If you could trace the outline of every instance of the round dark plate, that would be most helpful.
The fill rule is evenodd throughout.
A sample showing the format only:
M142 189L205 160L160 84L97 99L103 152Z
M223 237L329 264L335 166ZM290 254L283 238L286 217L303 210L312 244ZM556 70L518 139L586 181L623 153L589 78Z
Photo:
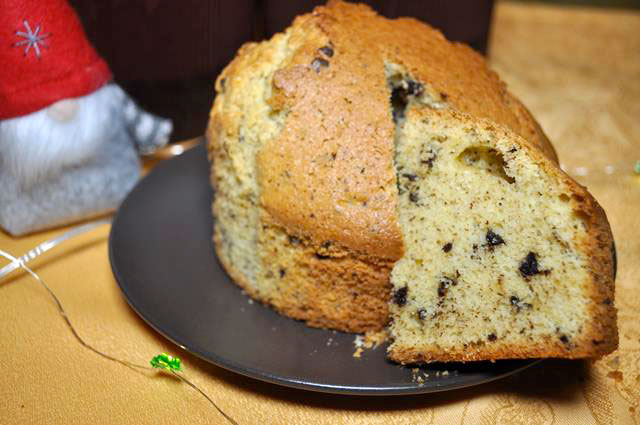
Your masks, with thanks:
M221 367L256 379L296 388L334 393L369 395L415 394L455 389L491 381L514 373L531 365L536 361L510 361L433 364L416 369L393 364L385 359L385 345L364 351L361 358L354 358L354 334L308 328L304 323L279 315L266 306L251 301L229 278L218 262L212 246L211 190L209 184L209 167L204 147L200 145L184 154L159 165L135 187L122 205L112 225L109 248L112 269L123 293L131 306L143 319L164 336L186 350ZM417 376L423 377L425 382L418 382Z

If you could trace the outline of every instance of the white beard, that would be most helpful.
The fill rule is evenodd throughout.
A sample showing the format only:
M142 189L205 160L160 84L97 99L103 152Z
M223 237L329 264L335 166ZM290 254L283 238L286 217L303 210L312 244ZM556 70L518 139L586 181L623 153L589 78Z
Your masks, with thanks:
M77 103L67 120L58 118L50 110L55 104L34 113L0 122L0 166L26 188L60 174L64 169L85 163L95 156L101 145L108 143L109 131L110 126L122 125L115 115L122 103L122 92L114 84L109 84L88 95L64 101Z

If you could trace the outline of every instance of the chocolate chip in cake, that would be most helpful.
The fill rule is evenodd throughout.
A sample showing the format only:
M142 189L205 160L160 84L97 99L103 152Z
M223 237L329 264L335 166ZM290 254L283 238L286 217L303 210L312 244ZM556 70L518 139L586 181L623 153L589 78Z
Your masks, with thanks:
M417 203L419 199L419 198L418 194L414 192L410 192L409 197L410 201L414 203Z
M423 93L424 88L422 84L418 82L412 80L408 80L407 83L407 87L406 91L407 95L414 96L418 96Z
M293 245L296 245L300 243L300 239L297 237L293 235L289 235L288 238L289 243Z
M443 281L450 285L456 286L458 282L457 281L456 279L448 277L444 276L446 277L441 278L441 281Z
M279 269L279 274L280 278L283 278L286 274L286 269L282 268Z
M433 164L437 156L437 155L435 152L431 151L429 153L428 151L428 156L423 159L420 160L421 163L426 165L431 169L433 166Z
M402 177L406 178L410 181L413 182L417 180L418 176L414 174L407 173L403 173L402 176Z
M492 333L488 335L487 339L492 342L497 340L497 336L493 333Z
M447 242L442 248L442 250L446 253L450 252L452 248L452 244L451 242Z
M540 273L537 260L537 256L534 252L529 252L523 261L520 263L519 270L523 277L529 277Z
M559 338L562 343L563 341L563 343L568 345L569 343L569 338L565 335L564 334L559 337Z
M446 276L444 276L440 278L438 290L438 296L442 297L446 296L449 287L457 285L457 281L456 280Z
M444 92L442 92L441 91L440 96L443 101L446 101L448 98L448 94Z
M334 53L333 47L329 45L319 48L318 50L320 53L328 57L332 57Z
M419 82L410 79L402 81L400 85L395 85L398 83L394 81L389 81L389 85L391 86L391 92L390 101L392 108L392 118L395 123L404 118L407 105L412 97L418 96L422 94L424 90L424 86Z
M501 236L490 229L489 229L486 234L485 238L487 242L487 246L492 247L493 247L497 246L501 244L505 244L505 242Z
M526 303L521 300L516 296L512 296L511 295L510 300L511 305L515 307L518 313L521 309L526 308L530 308L533 306L529 303Z
M322 58L316 58L312 61L311 66L311 68L315 70L318 74L322 68L325 68L329 66L329 62L326 60Z
M393 296L393 300L398 306L402 306L406 304L407 300L408 287L404 286L394 291Z
M520 263L519 270L523 277L527 279L532 276L537 274L541 274L548 275L552 270L540 270L537 259L537 254L533 252L529 252L523 261Z
M404 90L400 87L394 87L391 92L390 101L392 108L392 118L395 123L404 118L405 114L405 110L407 106L407 102L406 97Z
M422 321L426 320L427 316L427 311L423 308L419 309L418 308L417 314L419 319Z
M326 255L315 252L317 253L314 254L317 259L321 260L325 260L331 258L329 255Z

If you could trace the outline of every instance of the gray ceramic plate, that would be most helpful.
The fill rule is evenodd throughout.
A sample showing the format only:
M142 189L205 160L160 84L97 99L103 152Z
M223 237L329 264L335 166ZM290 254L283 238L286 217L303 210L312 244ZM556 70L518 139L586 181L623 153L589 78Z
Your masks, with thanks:
M478 362L463 364L434 364L420 368L419 376L430 375L420 384L412 369L394 364L385 359L385 346L363 351L361 359L354 358L354 335L310 328L300 322L279 315L264 305L252 303L230 279L218 263L211 244L212 224L210 209L212 193L208 184L209 168L204 147L200 146L160 165L139 183L122 205L112 226L109 249L112 268L121 289L132 308L151 326L171 341L202 358L228 370L268 382L303 389L334 393L371 395L413 394L449 390L480 384L512 374L531 365L536 361L518 361Z

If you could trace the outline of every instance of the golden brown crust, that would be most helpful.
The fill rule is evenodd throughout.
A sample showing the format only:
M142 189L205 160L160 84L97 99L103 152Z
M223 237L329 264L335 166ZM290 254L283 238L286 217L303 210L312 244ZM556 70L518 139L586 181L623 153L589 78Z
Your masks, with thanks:
M507 91L506 86L494 71L488 68L486 61L481 55L464 44L448 42L440 32L413 18L404 18L393 21L377 18L387 27L385 32L373 32L374 42L384 47L382 54L387 61L403 65L412 76L427 86L433 98L445 101L449 107L477 118L486 118L498 124L504 125L555 158L555 154L551 145L533 118L520 103Z
M273 265L268 272L276 283L264 298L280 312L294 318L304 320L311 326L336 329L353 332L363 332L382 329L388 320L388 299L390 291L388 276L394 262L389 260L376 261L366 257L361 257L335 244L315 245L309 239L285 236L284 230L276 226L264 226L262 233L262 258Z
M233 265L224 254L220 236L217 232L212 239L221 264L231 278L253 298L268 304L282 314L292 318L306 321L308 326L360 333L380 330L386 325L389 316L388 303L390 288L388 277L393 262L372 264L352 256L333 257L317 256L317 251L330 253L316 247L306 246L307 241L297 240L290 242L288 251L281 250L282 245L273 240L265 245L262 257L270 257L275 267L270 272L279 282L277 290L266 293L253 288L242 272ZM281 229L273 227L269 231L280 233Z
M575 204L574 211L583 221L588 231L587 235L581 243L585 248L586 255L590 260L590 272L592 280L592 288L590 312L593 319L590 323L592 327L584 331L584 337L580 344L591 347L591 357L598 357L614 351L618 345L617 311L614 305L615 281L615 247L610 227L604 211L592 196L588 193L584 187L574 183L577 188L572 200Z
M307 235L320 244L331 240L351 250L386 259L398 259L402 253L402 240L395 216L396 200L393 164L394 126L389 113L389 97L381 58L358 58L365 46L335 25L335 17L320 8L312 14L296 19L294 27L320 26L327 36L307 40L306 44L292 55L288 66L276 72L273 79L274 94L270 104L286 111L284 127L279 137L266 143L257 158L264 207L275 221L286 227L290 233ZM318 48L333 45L334 54L330 57L320 54ZM318 65L317 72L310 64L317 59L327 60L328 65Z
M428 349L412 348L394 350L392 360L402 364L443 362L491 361L509 359L550 358L561 358L574 359L598 357L602 354L597 354L587 347L581 347L570 349L549 335L547 342L540 343L544 348L531 345L519 347L512 344L503 347L493 344L489 348L483 341L476 344L466 344L463 350L440 350L429 347Z
M525 140L532 141L534 145L541 149L544 154L555 163L558 164L559 162L555 149L537 121L535 119L530 112L519 100L509 93L506 94L507 101L511 109L520 123L521 123L522 133L520 134Z

